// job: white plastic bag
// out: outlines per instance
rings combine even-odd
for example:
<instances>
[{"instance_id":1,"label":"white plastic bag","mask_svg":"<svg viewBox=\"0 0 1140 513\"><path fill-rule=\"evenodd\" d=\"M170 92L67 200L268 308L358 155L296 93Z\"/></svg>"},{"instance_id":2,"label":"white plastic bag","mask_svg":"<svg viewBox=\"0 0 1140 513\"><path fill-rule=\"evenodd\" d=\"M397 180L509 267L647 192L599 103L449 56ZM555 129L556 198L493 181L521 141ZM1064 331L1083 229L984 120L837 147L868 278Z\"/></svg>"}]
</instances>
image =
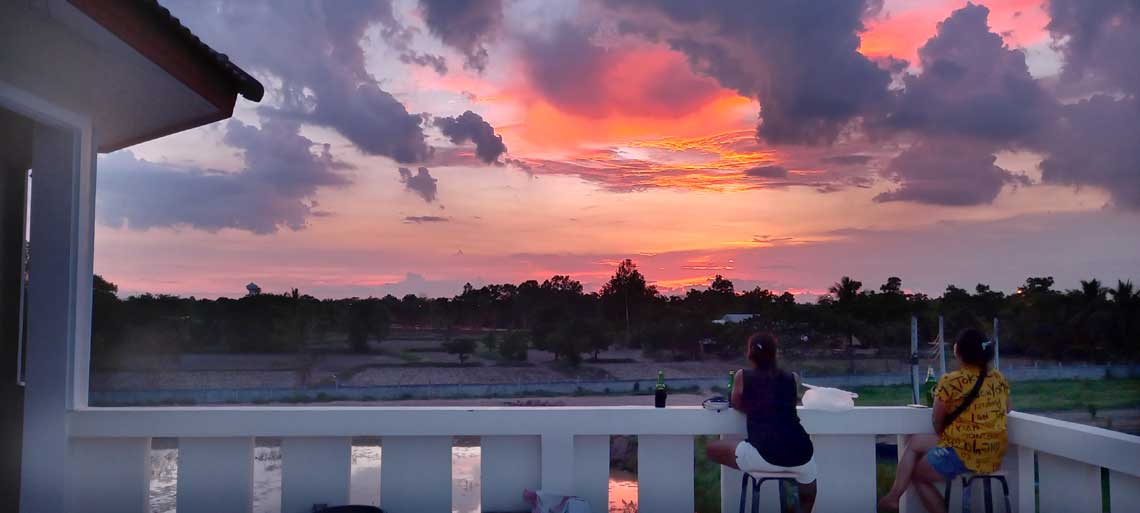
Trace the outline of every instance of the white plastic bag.
<instances>
[{"instance_id":1,"label":"white plastic bag","mask_svg":"<svg viewBox=\"0 0 1140 513\"><path fill-rule=\"evenodd\" d=\"M808 389L805 393L802 400L803 406L808 409L831 411L844 411L854 409L854 398L858 398L858 394L835 388L813 386L805 383L803 386Z\"/></svg>"},{"instance_id":2,"label":"white plastic bag","mask_svg":"<svg viewBox=\"0 0 1140 513\"><path fill-rule=\"evenodd\" d=\"M532 513L591 513L589 504L583 498L572 496L566 496L554 494L540 490L533 491L529 490L525 490L523 495L526 502L532 506Z\"/></svg>"}]
</instances>

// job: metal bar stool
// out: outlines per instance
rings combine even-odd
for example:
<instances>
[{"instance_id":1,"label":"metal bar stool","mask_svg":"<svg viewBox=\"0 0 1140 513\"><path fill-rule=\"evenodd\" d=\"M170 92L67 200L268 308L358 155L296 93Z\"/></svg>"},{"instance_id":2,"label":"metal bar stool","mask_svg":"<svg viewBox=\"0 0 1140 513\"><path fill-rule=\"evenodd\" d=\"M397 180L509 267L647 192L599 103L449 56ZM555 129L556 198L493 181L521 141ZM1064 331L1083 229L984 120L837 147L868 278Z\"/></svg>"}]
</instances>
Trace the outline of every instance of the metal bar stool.
<instances>
[{"instance_id":1,"label":"metal bar stool","mask_svg":"<svg viewBox=\"0 0 1140 513\"><path fill-rule=\"evenodd\" d=\"M962 513L970 512L970 499L968 491L975 480L981 480L984 486L984 504L986 513L994 513L991 481L998 481L1001 485L1003 490L1005 513L1012 513L1011 504L1009 494L1009 488L1004 470L991 473L971 473L960 476L962 492ZM944 495L944 506L948 512L954 480L950 480L947 484Z\"/></svg>"},{"instance_id":2,"label":"metal bar stool","mask_svg":"<svg viewBox=\"0 0 1140 513\"><path fill-rule=\"evenodd\" d=\"M762 484L767 481L776 481L779 494L779 507L778 511L782 512L786 501L786 494L783 482L797 483L796 474L787 472L744 472L742 478L739 513L745 513L750 480L751 482L751 513L759 513L759 493ZM798 495L796 495L795 510L799 511Z\"/></svg>"}]
</instances>

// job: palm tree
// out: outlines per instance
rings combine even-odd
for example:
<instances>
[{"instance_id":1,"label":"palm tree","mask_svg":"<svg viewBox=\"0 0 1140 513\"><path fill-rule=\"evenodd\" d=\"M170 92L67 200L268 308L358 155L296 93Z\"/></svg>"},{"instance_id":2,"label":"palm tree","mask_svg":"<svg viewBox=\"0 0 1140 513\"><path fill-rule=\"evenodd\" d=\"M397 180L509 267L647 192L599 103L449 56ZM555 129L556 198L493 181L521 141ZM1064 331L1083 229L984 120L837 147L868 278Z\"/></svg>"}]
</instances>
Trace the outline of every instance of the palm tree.
<instances>
[{"instance_id":1,"label":"palm tree","mask_svg":"<svg viewBox=\"0 0 1140 513\"><path fill-rule=\"evenodd\" d=\"M834 294L838 302L842 305L849 306L858 295L862 285L861 281L853 280L849 277L843 276L840 281L835 283L828 289L829 293Z\"/></svg>"},{"instance_id":2,"label":"palm tree","mask_svg":"<svg viewBox=\"0 0 1140 513\"><path fill-rule=\"evenodd\" d=\"M843 276L840 281L835 283L828 289L829 293L834 294L837 299L837 307L841 314L847 332L848 340L848 345L849 373L854 373L854 355L853 351L854 335L854 321L852 309L854 302L859 295L862 283L847 276Z\"/></svg>"},{"instance_id":3,"label":"palm tree","mask_svg":"<svg viewBox=\"0 0 1140 513\"><path fill-rule=\"evenodd\" d=\"M1104 301L1108 292L1107 288L1103 287L1100 281L1096 279L1092 279L1087 281L1081 280L1081 294L1086 306L1094 305Z\"/></svg>"},{"instance_id":4,"label":"palm tree","mask_svg":"<svg viewBox=\"0 0 1140 513\"><path fill-rule=\"evenodd\" d=\"M1137 337L1138 326L1135 318L1140 308L1140 292L1136 292L1131 281L1118 281L1117 287L1109 292L1113 297L1113 301L1116 305L1114 338L1116 355L1136 357L1138 349L1130 346Z\"/></svg>"},{"instance_id":5,"label":"palm tree","mask_svg":"<svg viewBox=\"0 0 1140 513\"><path fill-rule=\"evenodd\" d=\"M1134 287L1131 281L1122 281L1118 280L1118 286L1114 289L1109 291L1112 295L1115 302L1120 306L1127 305L1132 305L1138 299L1138 294L1134 292Z\"/></svg>"},{"instance_id":6,"label":"palm tree","mask_svg":"<svg viewBox=\"0 0 1140 513\"><path fill-rule=\"evenodd\" d=\"M1080 281L1081 289L1075 292L1079 307L1067 325L1071 333L1073 347L1082 352L1084 357L1095 353L1097 348L1104 339L1107 332L1106 328L1111 324L1111 316L1106 320L1106 313L1103 308L1106 302L1107 289L1103 287L1100 281L1096 279Z\"/></svg>"}]
</instances>

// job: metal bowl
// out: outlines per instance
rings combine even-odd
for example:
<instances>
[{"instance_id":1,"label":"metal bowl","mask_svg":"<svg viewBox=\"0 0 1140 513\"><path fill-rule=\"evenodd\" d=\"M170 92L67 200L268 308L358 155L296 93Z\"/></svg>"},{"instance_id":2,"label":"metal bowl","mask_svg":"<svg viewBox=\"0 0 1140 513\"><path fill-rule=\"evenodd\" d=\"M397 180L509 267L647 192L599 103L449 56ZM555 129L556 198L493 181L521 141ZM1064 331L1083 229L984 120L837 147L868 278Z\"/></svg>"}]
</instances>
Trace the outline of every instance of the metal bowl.
<instances>
[{"instance_id":1,"label":"metal bowl","mask_svg":"<svg viewBox=\"0 0 1140 513\"><path fill-rule=\"evenodd\" d=\"M719 396L715 396L703 401L702 405L704 409L718 412L726 410L730 408L729 402L726 398Z\"/></svg>"}]
</instances>

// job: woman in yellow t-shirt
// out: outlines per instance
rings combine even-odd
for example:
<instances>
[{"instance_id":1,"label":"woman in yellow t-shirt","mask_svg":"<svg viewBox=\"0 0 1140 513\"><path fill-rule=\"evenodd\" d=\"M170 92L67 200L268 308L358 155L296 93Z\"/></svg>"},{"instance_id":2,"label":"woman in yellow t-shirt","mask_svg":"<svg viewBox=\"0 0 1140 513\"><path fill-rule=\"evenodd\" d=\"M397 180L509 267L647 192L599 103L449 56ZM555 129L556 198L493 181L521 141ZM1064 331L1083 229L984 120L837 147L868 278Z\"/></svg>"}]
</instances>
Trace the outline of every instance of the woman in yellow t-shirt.
<instances>
[{"instance_id":1,"label":"woman in yellow t-shirt","mask_svg":"<svg viewBox=\"0 0 1140 513\"><path fill-rule=\"evenodd\" d=\"M934 435L914 435L908 438L905 451L900 459L894 485L878 504L885 509L898 509L900 497L912 483L927 511L931 513L945 513L942 496L934 483L953 480L958 475L969 472L990 473L999 468L1007 448L1006 417L1010 409L1010 386L1000 372L988 367L994 356L994 345L980 330L968 329L961 333L954 347L961 369L945 374L935 388L935 402L933 412Z\"/></svg>"}]
</instances>

